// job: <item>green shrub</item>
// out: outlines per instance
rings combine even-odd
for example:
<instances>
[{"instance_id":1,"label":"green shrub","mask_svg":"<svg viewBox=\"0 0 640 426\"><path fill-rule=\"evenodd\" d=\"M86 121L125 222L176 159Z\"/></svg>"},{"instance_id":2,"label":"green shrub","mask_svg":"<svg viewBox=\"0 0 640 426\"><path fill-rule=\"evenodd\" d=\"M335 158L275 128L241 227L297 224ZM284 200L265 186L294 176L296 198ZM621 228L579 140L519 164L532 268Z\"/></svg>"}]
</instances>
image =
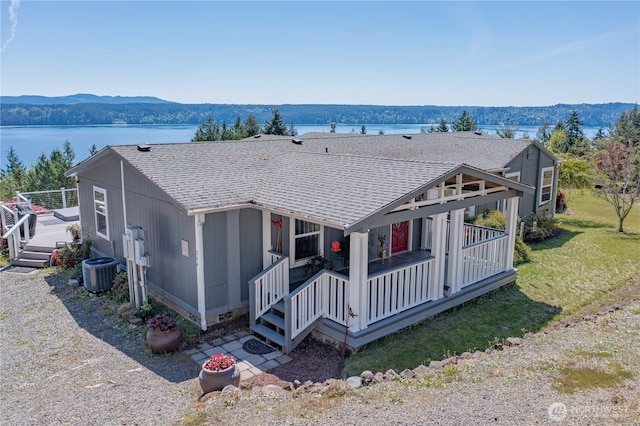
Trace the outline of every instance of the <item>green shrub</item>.
<instances>
[{"instance_id":1,"label":"green shrub","mask_svg":"<svg viewBox=\"0 0 640 426\"><path fill-rule=\"evenodd\" d=\"M129 292L128 277L127 272L118 272L114 278L113 282L113 286L108 294L110 298L119 303L123 303L130 302Z\"/></svg>"},{"instance_id":2,"label":"green shrub","mask_svg":"<svg viewBox=\"0 0 640 426\"><path fill-rule=\"evenodd\" d=\"M145 322L152 317L159 314L165 313L165 307L155 302L151 298L141 305L139 309L136 310L135 315L140 318Z\"/></svg>"},{"instance_id":3,"label":"green shrub","mask_svg":"<svg viewBox=\"0 0 640 426\"><path fill-rule=\"evenodd\" d=\"M516 237L515 243L514 254L514 266L530 262L531 260L531 256L532 250L520 237Z\"/></svg>"},{"instance_id":4,"label":"green shrub","mask_svg":"<svg viewBox=\"0 0 640 426\"><path fill-rule=\"evenodd\" d=\"M555 219L546 217L532 212L524 221L524 231L523 240L526 242L538 242L554 235L557 227L556 224Z\"/></svg>"},{"instance_id":5,"label":"green shrub","mask_svg":"<svg viewBox=\"0 0 640 426\"><path fill-rule=\"evenodd\" d=\"M497 229L504 230L506 226L506 217L504 213L500 211L496 210L486 210L482 215L478 215L474 221L475 225L493 228Z\"/></svg>"}]
</instances>

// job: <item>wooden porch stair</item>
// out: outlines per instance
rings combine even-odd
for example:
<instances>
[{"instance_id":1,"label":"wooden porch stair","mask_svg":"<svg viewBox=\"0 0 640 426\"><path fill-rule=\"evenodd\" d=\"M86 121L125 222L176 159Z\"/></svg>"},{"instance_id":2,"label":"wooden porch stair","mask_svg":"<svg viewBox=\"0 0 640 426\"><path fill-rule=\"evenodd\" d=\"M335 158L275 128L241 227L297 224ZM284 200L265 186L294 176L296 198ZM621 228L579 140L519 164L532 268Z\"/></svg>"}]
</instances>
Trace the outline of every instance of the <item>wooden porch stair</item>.
<instances>
[{"instance_id":1,"label":"wooden porch stair","mask_svg":"<svg viewBox=\"0 0 640 426\"><path fill-rule=\"evenodd\" d=\"M284 301L280 300L279 302L271 306L270 310L259 318L258 319L256 324L250 326L250 331L264 339L267 343L278 346L281 350L285 350L285 308Z\"/></svg>"},{"instance_id":2,"label":"wooden porch stair","mask_svg":"<svg viewBox=\"0 0 640 426\"><path fill-rule=\"evenodd\" d=\"M27 245L19 251L18 256L10 260L10 264L14 266L19 266L37 268L45 268L50 266L51 258L53 250L51 248L47 247L32 245Z\"/></svg>"}]
</instances>

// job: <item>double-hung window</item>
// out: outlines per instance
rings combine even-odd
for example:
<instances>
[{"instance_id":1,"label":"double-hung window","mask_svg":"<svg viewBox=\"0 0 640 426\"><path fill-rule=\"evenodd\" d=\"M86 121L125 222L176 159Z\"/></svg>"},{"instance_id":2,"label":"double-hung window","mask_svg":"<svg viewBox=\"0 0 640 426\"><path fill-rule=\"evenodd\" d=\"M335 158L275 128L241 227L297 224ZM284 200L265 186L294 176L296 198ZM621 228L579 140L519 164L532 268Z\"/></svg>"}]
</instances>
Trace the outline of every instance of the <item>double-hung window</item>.
<instances>
[{"instance_id":1,"label":"double-hung window","mask_svg":"<svg viewBox=\"0 0 640 426\"><path fill-rule=\"evenodd\" d=\"M554 175L554 167L548 167L542 169L541 179L540 184L539 201L539 205L545 204L551 201Z\"/></svg>"},{"instance_id":2,"label":"double-hung window","mask_svg":"<svg viewBox=\"0 0 640 426\"><path fill-rule=\"evenodd\" d=\"M293 233L292 231L294 252L293 254L295 264L299 265L304 263L308 259L318 255L322 255L322 226L318 224L298 219L295 219Z\"/></svg>"},{"instance_id":3,"label":"double-hung window","mask_svg":"<svg viewBox=\"0 0 640 426\"><path fill-rule=\"evenodd\" d=\"M107 193L105 189L94 186L93 191L94 209L95 217L96 235L105 239L109 240L108 212L107 207Z\"/></svg>"}]
</instances>

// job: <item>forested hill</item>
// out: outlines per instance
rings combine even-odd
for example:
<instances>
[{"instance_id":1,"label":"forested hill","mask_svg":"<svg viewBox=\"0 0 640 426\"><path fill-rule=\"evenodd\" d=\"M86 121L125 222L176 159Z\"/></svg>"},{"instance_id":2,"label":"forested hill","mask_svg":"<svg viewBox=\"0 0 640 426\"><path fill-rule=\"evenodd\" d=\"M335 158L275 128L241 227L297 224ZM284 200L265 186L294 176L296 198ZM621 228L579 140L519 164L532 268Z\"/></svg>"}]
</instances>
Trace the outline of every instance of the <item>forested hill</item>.
<instances>
[{"instance_id":1,"label":"forested hill","mask_svg":"<svg viewBox=\"0 0 640 426\"><path fill-rule=\"evenodd\" d=\"M476 120L478 125L495 125L505 123L518 126L538 126L547 121L552 125L567 118L572 110L576 110L586 126L605 127L615 122L621 113L632 108L633 103L581 104L573 105L565 104L537 107L430 106L388 106L366 105L303 104L265 105L215 104L186 104L172 103L155 98L158 102L132 99L136 103L122 103L126 98L110 104L103 101L59 104L12 103L2 97L0 126L52 125L160 124L199 124L206 121L210 115L219 123L223 121L231 125L237 117L244 119L249 115L254 115L261 123L271 117L273 108L277 108L288 124L324 125L331 122L359 126L365 124L436 124L443 118L449 123L455 122L465 109Z\"/></svg>"}]
</instances>

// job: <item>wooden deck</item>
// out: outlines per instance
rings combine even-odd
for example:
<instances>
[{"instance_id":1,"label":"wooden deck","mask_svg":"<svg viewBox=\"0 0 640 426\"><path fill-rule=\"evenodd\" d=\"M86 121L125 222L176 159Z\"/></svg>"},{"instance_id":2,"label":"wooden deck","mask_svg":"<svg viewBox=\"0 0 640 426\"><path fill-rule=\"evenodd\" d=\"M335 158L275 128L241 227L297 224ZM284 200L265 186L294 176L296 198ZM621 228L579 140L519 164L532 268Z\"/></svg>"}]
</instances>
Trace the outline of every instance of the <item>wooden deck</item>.
<instances>
[{"instance_id":1,"label":"wooden deck","mask_svg":"<svg viewBox=\"0 0 640 426\"><path fill-rule=\"evenodd\" d=\"M72 242L71 234L65 228L76 221L67 221L59 218L53 214L38 215L36 226L35 234L26 247L32 247L47 248L52 250L65 244Z\"/></svg>"}]
</instances>

